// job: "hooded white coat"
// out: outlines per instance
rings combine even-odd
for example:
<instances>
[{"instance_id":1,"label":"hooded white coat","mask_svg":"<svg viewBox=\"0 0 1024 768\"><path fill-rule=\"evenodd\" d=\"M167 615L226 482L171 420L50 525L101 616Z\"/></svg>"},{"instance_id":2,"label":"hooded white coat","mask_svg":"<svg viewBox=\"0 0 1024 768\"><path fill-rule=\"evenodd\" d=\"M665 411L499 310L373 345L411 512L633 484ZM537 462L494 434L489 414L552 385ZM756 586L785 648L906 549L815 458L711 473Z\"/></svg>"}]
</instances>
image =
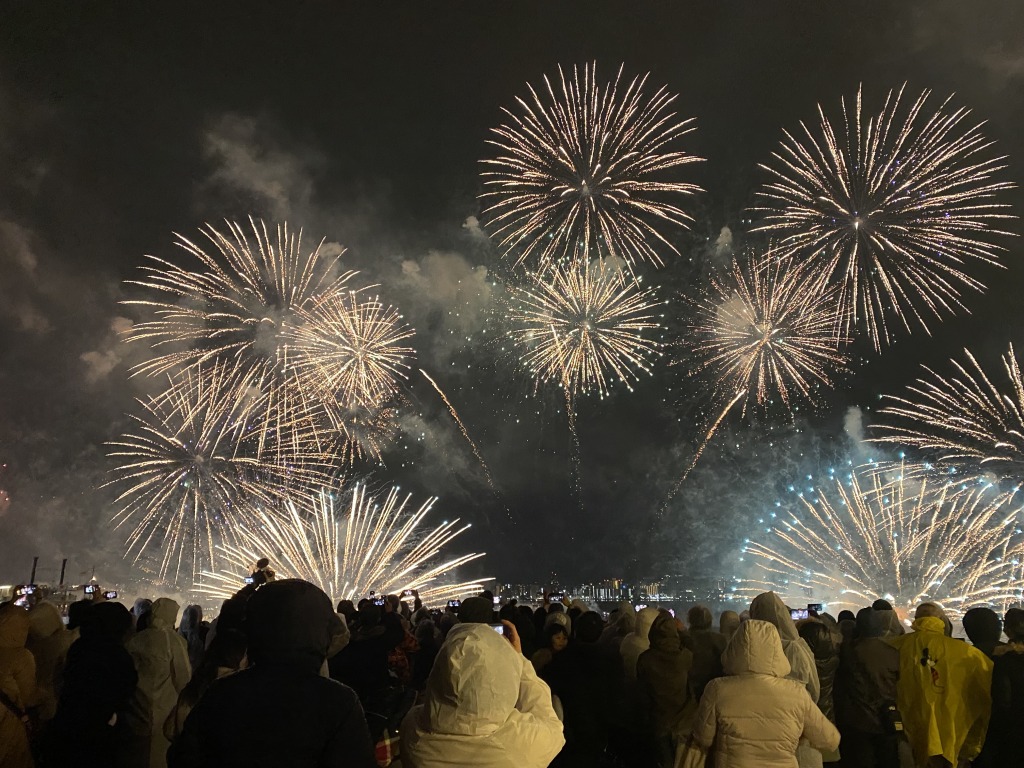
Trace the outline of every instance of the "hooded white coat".
<instances>
[{"instance_id":1,"label":"hooded white coat","mask_svg":"<svg viewBox=\"0 0 1024 768\"><path fill-rule=\"evenodd\" d=\"M706 687L697 712L693 733L694 746L706 751L713 747L714 768L797 768L797 745L804 739L818 749L837 749L840 741L840 733L823 715L802 684L787 677L791 671L778 632L772 624L764 621L752 620L743 623L734 635L722 656L726 677L714 679Z\"/></svg>"},{"instance_id":2,"label":"hooded white coat","mask_svg":"<svg viewBox=\"0 0 1024 768\"><path fill-rule=\"evenodd\" d=\"M620 648L626 679L630 681L637 681L636 669L639 656L650 648L649 631L658 615L658 609L651 607L647 607L640 610L637 614L634 630L623 639Z\"/></svg>"},{"instance_id":3,"label":"hooded white coat","mask_svg":"<svg viewBox=\"0 0 1024 768\"><path fill-rule=\"evenodd\" d=\"M134 661L138 675L138 685L130 706L128 717L131 730L135 738L131 760L132 764L152 768L163 768L166 764L166 754L169 744L162 727L177 703L179 693L192 677L185 639L173 629L179 608L176 602L168 598L159 598L151 607L152 617L149 627L131 637L126 646Z\"/></svg>"},{"instance_id":4,"label":"hooded white coat","mask_svg":"<svg viewBox=\"0 0 1024 768\"><path fill-rule=\"evenodd\" d=\"M531 664L487 624L459 624L450 631L437 656L427 683L425 703L411 710L401 726L402 764L408 768L434 768L462 766L476 768L543 768L558 754L565 742L561 723L553 711L550 688L536 676Z\"/></svg>"}]
</instances>

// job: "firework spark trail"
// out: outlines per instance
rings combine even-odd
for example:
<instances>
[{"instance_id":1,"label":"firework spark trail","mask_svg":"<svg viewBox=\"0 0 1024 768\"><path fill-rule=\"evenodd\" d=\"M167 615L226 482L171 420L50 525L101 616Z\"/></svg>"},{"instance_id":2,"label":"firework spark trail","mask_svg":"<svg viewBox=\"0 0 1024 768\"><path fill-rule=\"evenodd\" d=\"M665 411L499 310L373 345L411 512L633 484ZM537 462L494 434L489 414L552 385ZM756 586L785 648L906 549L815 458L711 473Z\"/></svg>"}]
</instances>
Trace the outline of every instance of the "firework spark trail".
<instances>
[{"instance_id":1,"label":"firework spark trail","mask_svg":"<svg viewBox=\"0 0 1024 768\"><path fill-rule=\"evenodd\" d=\"M572 481L580 512L584 513L584 504L582 492L582 475L581 448L577 428L577 417L571 389L567 371L563 366L562 373L562 386L565 399L568 422L572 444L571 453ZM560 348L557 331L552 324L550 331L556 348ZM561 361L565 359L562 351L558 349L557 355Z\"/></svg>"},{"instance_id":2,"label":"firework spark trail","mask_svg":"<svg viewBox=\"0 0 1024 768\"><path fill-rule=\"evenodd\" d=\"M837 478L834 489L812 489L810 495L799 493L799 500L776 514L767 541L747 542L743 551L752 557L759 576L741 591L751 594L771 588L784 597L825 600L834 606L857 606L883 597L902 610L909 610L925 599L940 603L954 617L972 604L985 603L999 607L1020 600L1024 540L1018 519L1021 509L1016 488L1006 493L987 487L960 492L954 484L904 480L905 472L889 482L870 472L870 487L864 488L859 474L854 472L845 483Z\"/></svg>"},{"instance_id":3,"label":"firework spark trail","mask_svg":"<svg viewBox=\"0 0 1024 768\"><path fill-rule=\"evenodd\" d=\"M886 396L887 405L880 410L881 415L894 418L891 423L872 425L882 435L871 438L874 442L895 443L921 450L936 465L949 469L964 468L968 471L993 472L1002 480L1024 482L1024 383L1012 343L1002 359L1007 387L1003 390L996 386L969 350L965 350L967 365L951 360L955 373L947 377L925 366L928 377L919 379L909 388L909 397Z\"/></svg>"},{"instance_id":4,"label":"firework spark trail","mask_svg":"<svg viewBox=\"0 0 1024 768\"><path fill-rule=\"evenodd\" d=\"M694 318L688 325L689 333L684 344L696 359L691 375L709 375L714 392L743 390L752 396L743 402L744 415L751 401L765 411L778 401L785 410L792 411L796 399L815 405L815 388L833 385L831 372L844 370L847 358L841 347L848 341L841 333L835 311L837 292L787 258L769 251L751 253L741 260L736 260L724 278L713 275L709 292L690 303L694 309Z\"/></svg>"},{"instance_id":5,"label":"firework spark trail","mask_svg":"<svg viewBox=\"0 0 1024 768\"><path fill-rule=\"evenodd\" d=\"M376 297L361 301L356 291L330 293L316 300L311 307L296 307L297 326L288 333L292 341L293 364L298 379L305 388L323 391L328 402L338 401L349 407L376 407L394 397L398 390L398 380L407 378L405 372L409 367L407 360L414 352L413 348L400 346L399 342L412 336L414 330L401 322L401 315L392 307L387 307Z\"/></svg>"},{"instance_id":6,"label":"firework spark trail","mask_svg":"<svg viewBox=\"0 0 1024 768\"><path fill-rule=\"evenodd\" d=\"M711 425L688 466L673 487L661 506L658 517L662 517L666 511L668 506L699 461L715 433L726 416L737 403L746 396L747 390L740 390L725 406L721 412Z\"/></svg>"},{"instance_id":7,"label":"firework spark trail","mask_svg":"<svg viewBox=\"0 0 1024 768\"><path fill-rule=\"evenodd\" d=\"M488 483L494 493L498 493L493 481L490 471L477 446L470 436L454 407L434 379L429 376L423 369L419 369L421 374L427 379L440 396L445 404L465 439L470 446L474 455L480 464L483 470Z\"/></svg>"},{"instance_id":8,"label":"firework spark trail","mask_svg":"<svg viewBox=\"0 0 1024 768\"><path fill-rule=\"evenodd\" d=\"M948 98L931 117L923 111L930 92L925 90L900 119L903 88L889 92L879 113L864 118L860 89L852 113L842 101L842 125L836 129L818 105L819 131L801 123L802 136L787 133L771 164L760 165L773 178L758 194L765 223L754 229L782 236L782 248L807 260L816 271L840 283L846 330L862 322L877 350L893 340L890 319L909 332L913 323L928 333L930 321L963 309L963 290L984 291L984 284L965 270L965 265L998 264L1003 248L988 242L994 236L1011 234L992 228L1000 220L1015 218L1004 211L1010 206L995 201L1014 184L992 180L1005 166L1005 157L984 158L992 143L981 135L982 122L964 127L969 109L947 110Z\"/></svg>"},{"instance_id":9,"label":"firework spark trail","mask_svg":"<svg viewBox=\"0 0 1024 768\"><path fill-rule=\"evenodd\" d=\"M445 521L430 531L421 531L421 525L437 499L430 498L415 511L407 510L411 494L400 499L398 487L392 488L381 504L362 485L355 486L346 516L337 514L333 495L324 491L298 503L290 497L281 505L263 505L249 517L254 521L239 527L237 543L219 547L228 566L217 571L204 571L198 591L216 597L229 597L242 586L243 578L250 573L251 564L263 557L270 557L279 577L301 578L318 585L334 599L359 599L373 590L380 594L397 594L406 589L417 589L423 602L433 605L448 598L479 593L492 577L464 583L445 583L441 580L448 573L483 556L479 553L438 559L443 550L471 526L459 524L459 520Z\"/></svg>"},{"instance_id":10,"label":"firework spark trail","mask_svg":"<svg viewBox=\"0 0 1024 768\"><path fill-rule=\"evenodd\" d=\"M515 304L510 311L514 326L510 333L513 342L520 351L521 364L532 374L536 386L557 381L574 396L594 391L602 398L608 394L611 383L616 379L631 391L641 373L652 374L651 358L662 355L660 343L641 334L661 328L654 313L657 303L652 289L641 289L604 260L560 265L541 275L534 275L530 286L514 288Z\"/></svg>"},{"instance_id":11,"label":"firework spark trail","mask_svg":"<svg viewBox=\"0 0 1024 768\"><path fill-rule=\"evenodd\" d=\"M114 517L115 527L129 526L128 552L136 563L150 545L160 546L161 559L158 571L161 578L173 575L176 580L187 567L193 576L204 565L214 565L214 540L219 536L231 535L242 500L252 497L269 502L276 489L291 481L290 472L300 467L277 467L245 453L243 445L247 437L248 405L234 396L238 371L227 366L214 366L211 371L188 370L160 397L140 402L145 415L132 417L135 429L108 444L113 448L108 455L119 460L108 484L123 487L114 504L120 509Z\"/></svg>"},{"instance_id":12,"label":"firework spark trail","mask_svg":"<svg viewBox=\"0 0 1024 768\"><path fill-rule=\"evenodd\" d=\"M492 131L496 156L483 161L484 217L505 256L514 257L518 266L529 259L539 268L572 256L581 243L585 259L594 248L623 260L632 269L637 262L663 263L654 245L679 253L659 228L664 224L686 227L692 219L676 203L701 188L673 179L674 170L702 159L672 147L678 139L695 130L693 119L679 120L671 110L675 97L662 88L649 98L644 93L647 75L623 82L621 66L613 82L600 84L594 63L568 72L558 67L559 92L546 76L539 92L529 85L530 99L517 99L519 114L503 109L510 121Z\"/></svg>"}]
</instances>

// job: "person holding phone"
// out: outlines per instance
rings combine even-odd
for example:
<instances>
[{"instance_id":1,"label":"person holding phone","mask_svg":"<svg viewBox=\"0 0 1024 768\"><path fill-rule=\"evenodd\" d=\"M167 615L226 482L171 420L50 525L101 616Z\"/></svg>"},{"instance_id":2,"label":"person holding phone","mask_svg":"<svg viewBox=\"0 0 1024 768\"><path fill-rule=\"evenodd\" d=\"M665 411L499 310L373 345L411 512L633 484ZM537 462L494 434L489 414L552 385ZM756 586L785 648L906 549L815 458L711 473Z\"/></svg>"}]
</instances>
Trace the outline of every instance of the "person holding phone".
<instances>
[{"instance_id":1,"label":"person holding phone","mask_svg":"<svg viewBox=\"0 0 1024 768\"><path fill-rule=\"evenodd\" d=\"M428 680L424 703L412 709L401 724L402 764L408 768L429 768L436 765L472 768L542 768L548 765L565 744L562 725L553 709L550 689L534 672L531 664L523 657L519 636L512 621L504 621L505 632L500 634L486 624L460 624L452 628L439 651Z\"/></svg>"}]
</instances>

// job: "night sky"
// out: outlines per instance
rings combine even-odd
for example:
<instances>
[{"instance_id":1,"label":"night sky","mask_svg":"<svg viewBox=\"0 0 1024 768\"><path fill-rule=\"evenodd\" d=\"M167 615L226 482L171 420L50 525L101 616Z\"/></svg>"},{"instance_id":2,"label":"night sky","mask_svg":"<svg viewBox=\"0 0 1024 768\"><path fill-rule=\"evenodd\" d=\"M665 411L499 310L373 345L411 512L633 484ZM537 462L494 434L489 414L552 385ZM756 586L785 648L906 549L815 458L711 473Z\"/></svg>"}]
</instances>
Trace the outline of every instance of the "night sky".
<instances>
[{"instance_id":1,"label":"night sky","mask_svg":"<svg viewBox=\"0 0 1024 768\"><path fill-rule=\"evenodd\" d=\"M92 570L121 577L121 532L113 531L104 442L121 434L134 401L155 385L127 372L146 352L118 341L117 333L138 318L118 301L140 295L128 284L147 254L181 260L172 232L193 236L201 224L257 217L302 228L310 246L322 238L349 248L345 259L416 327L417 361L407 387L401 438L379 466L362 466L374 481L441 498L438 514L475 523L459 547L489 552L479 572L510 580L583 579L673 571L697 577L730 576L751 516L786 484L833 461L862 459L875 450L860 442L881 393L898 393L927 364L940 366L967 346L994 371L1009 342L1022 342L1020 238L1004 239L1006 269L971 269L990 289L965 300L973 313L934 324L933 336L904 334L880 355L857 345L855 365L816 411L778 418L730 418L658 526L649 521L700 439L708 392L679 365L661 364L634 389L578 402L583 498L575 498L570 478L570 436L559 391L539 391L502 346L501 294L509 271L476 222L488 130L503 121L501 109L558 66L596 62L604 76L650 74L650 83L678 93L677 110L699 126L681 145L708 161L685 170L706 191L689 202L693 229L669 231L682 256L665 253L666 268L643 273L668 301L665 341L677 339L687 309L679 296L696 292L723 258L718 236L728 226L736 247L751 240L748 207L767 175L757 167L800 120L813 121L819 101L831 112L863 82L868 105L876 108L889 88L932 89L934 108L951 92L955 106L969 106L1010 166L1000 177L1024 187L1024 6L1003 2L546 3L87 3L6 2L0 6L0 465L0 583L25 579L34 553L41 555L40 579L53 579L61 556L70 557L70 579ZM445 408L415 367L427 369L448 394L491 469L500 496L495 496ZM1022 214L1024 193L1017 188L1002 198Z\"/></svg>"}]
</instances>

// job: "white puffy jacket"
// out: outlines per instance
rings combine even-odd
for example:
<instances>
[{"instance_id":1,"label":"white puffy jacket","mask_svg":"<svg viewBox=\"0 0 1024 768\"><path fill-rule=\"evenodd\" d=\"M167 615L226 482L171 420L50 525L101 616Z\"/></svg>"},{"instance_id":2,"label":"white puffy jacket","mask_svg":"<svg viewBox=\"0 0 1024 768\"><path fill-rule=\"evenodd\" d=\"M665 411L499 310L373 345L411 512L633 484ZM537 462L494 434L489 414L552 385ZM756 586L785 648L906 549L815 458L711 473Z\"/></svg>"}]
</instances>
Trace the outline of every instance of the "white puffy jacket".
<instances>
[{"instance_id":1,"label":"white puffy jacket","mask_svg":"<svg viewBox=\"0 0 1024 768\"><path fill-rule=\"evenodd\" d=\"M734 635L722 656L726 677L712 680L705 689L696 717L693 735L694 745L704 750L713 749L714 768L794 768L798 766L797 747L803 737L815 748L833 750L838 748L840 736L836 728L826 719L801 683L787 678L790 670L778 632L770 622L751 620L743 623Z\"/></svg>"},{"instance_id":2,"label":"white puffy jacket","mask_svg":"<svg viewBox=\"0 0 1024 768\"><path fill-rule=\"evenodd\" d=\"M408 768L463 767L482 768L542 768L548 765L565 743L561 723L553 711L550 688L537 677L531 664L487 624L461 624L452 628L438 653L428 680L425 703L411 710L401 726L402 764Z\"/></svg>"}]
</instances>

